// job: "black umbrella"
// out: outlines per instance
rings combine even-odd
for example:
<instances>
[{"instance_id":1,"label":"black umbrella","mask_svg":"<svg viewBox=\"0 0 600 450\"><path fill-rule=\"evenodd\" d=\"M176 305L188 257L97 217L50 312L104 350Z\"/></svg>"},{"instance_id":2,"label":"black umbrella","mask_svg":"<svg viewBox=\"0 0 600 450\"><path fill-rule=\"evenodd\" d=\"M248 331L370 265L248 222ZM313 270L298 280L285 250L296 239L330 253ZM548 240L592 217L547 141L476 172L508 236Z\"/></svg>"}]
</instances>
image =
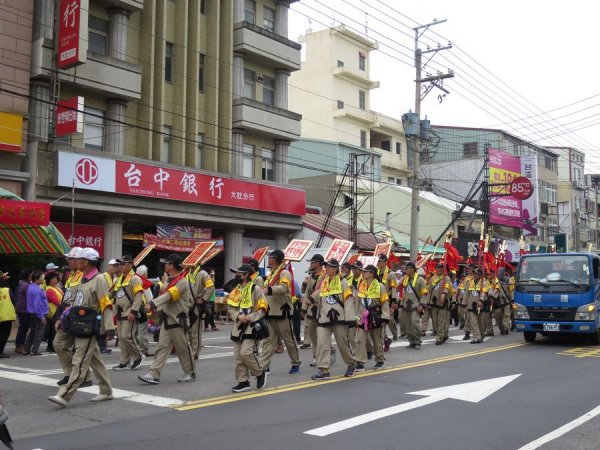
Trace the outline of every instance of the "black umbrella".
<instances>
[{"instance_id":1,"label":"black umbrella","mask_svg":"<svg viewBox=\"0 0 600 450\"><path fill-rule=\"evenodd\" d=\"M13 442L8 429L5 424L8 418L8 414L5 410L0 400L0 439L9 449L13 450L12 442Z\"/></svg>"}]
</instances>

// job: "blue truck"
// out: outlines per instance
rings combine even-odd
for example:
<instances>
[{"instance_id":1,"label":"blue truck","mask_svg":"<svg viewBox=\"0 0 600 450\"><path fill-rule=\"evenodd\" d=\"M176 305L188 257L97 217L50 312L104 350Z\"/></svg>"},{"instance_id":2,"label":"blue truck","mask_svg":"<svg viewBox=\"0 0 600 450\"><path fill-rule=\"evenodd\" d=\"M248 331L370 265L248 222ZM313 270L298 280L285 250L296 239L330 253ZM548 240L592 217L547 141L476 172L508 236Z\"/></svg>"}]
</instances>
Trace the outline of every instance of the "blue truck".
<instances>
[{"instance_id":1,"label":"blue truck","mask_svg":"<svg viewBox=\"0 0 600 450\"><path fill-rule=\"evenodd\" d=\"M547 337L562 334L588 335L593 345L600 345L600 282L599 278L600 256L590 253L557 253L555 254L529 254L521 257L515 278L514 305L515 324L516 330L524 333L524 339L528 342L533 342L536 338L537 332Z\"/></svg>"}]
</instances>

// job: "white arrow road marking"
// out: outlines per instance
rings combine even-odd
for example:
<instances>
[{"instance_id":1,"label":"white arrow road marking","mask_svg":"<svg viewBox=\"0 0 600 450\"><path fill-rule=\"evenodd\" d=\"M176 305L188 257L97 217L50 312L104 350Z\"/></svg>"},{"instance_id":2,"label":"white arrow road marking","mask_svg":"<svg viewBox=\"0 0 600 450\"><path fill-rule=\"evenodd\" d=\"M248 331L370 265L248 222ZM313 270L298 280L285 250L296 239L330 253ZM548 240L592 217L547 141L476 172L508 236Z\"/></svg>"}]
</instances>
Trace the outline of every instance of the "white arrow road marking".
<instances>
[{"instance_id":1,"label":"white arrow road marking","mask_svg":"<svg viewBox=\"0 0 600 450\"><path fill-rule=\"evenodd\" d=\"M306 431L303 433L317 436L325 436L386 417L427 405L432 404L445 399L456 399L475 403L479 402L503 387L521 375L520 373L515 375L507 376L472 382L407 393L410 395L418 395L427 396L425 398L402 404L375 411L325 426Z\"/></svg>"}]
</instances>

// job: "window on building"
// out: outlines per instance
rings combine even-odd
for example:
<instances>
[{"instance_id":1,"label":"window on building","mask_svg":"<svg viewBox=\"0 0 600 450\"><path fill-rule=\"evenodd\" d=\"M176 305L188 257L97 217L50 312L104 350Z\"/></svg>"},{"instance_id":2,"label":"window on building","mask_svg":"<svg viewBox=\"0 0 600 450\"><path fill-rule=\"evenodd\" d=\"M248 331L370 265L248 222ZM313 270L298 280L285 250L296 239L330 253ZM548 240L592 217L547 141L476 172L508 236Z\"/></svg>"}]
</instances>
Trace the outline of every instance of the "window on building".
<instances>
[{"instance_id":1,"label":"window on building","mask_svg":"<svg viewBox=\"0 0 600 450\"><path fill-rule=\"evenodd\" d=\"M582 183L582 173L580 168L574 168L573 177L574 175L574 181L577 183Z\"/></svg>"},{"instance_id":2,"label":"window on building","mask_svg":"<svg viewBox=\"0 0 600 450\"><path fill-rule=\"evenodd\" d=\"M202 156L204 141L204 134L202 133L198 133L197 136L197 143L195 153L195 167L198 168L202 168Z\"/></svg>"},{"instance_id":3,"label":"window on building","mask_svg":"<svg viewBox=\"0 0 600 450\"><path fill-rule=\"evenodd\" d=\"M341 60L337 60L337 67L344 67L344 62Z\"/></svg>"},{"instance_id":4,"label":"window on building","mask_svg":"<svg viewBox=\"0 0 600 450\"><path fill-rule=\"evenodd\" d=\"M89 15L88 22L88 50L92 53L99 55L108 55L108 21L91 15Z\"/></svg>"},{"instance_id":5,"label":"window on building","mask_svg":"<svg viewBox=\"0 0 600 450\"><path fill-rule=\"evenodd\" d=\"M198 77L199 89L200 91L204 91L204 79L205 59L205 55L203 54L199 54L199 73Z\"/></svg>"},{"instance_id":6,"label":"window on building","mask_svg":"<svg viewBox=\"0 0 600 450\"><path fill-rule=\"evenodd\" d=\"M398 185L402 185L402 180L399 178L396 179L396 184Z\"/></svg>"},{"instance_id":7,"label":"window on building","mask_svg":"<svg viewBox=\"0 0 600 450\"><path fill-rule=\"evenodd\" d=\"M275 83L275 79L267 76L263 76L263 103L270 105L274 105Z\"/></svg>"},{"instance_id":8,"label":"window on building","mask_svg":"<svg viewBox=\"0 0 600 450\"><path fill-rule=\"evenodd\" d=\"M104 147L103 143L104 131L104 111L92 108L84 107L84 146L86 149L103 150Z\"/></svg>"},{"instance_id":9,"label":"window on building","mask_svg":"<svg viewBox=\"0 0 600 450\"><path fill-rule=\"evenodd\" d=\"M397 155L401 155L402 146L400 142L396 142L396 153Z\"/></svg>"},{"instance_id":10,"label":"window on building","mask_svg":"<svg viewBox=\"0 0 600 450\"><path fill-rule=\"evenodd\" d=\"M463 146L463 157L466 158L473 158L478 156L478 143L476 142L471 142L469 143L464 143Z\"/></svg>"},{"instance_id":11,"label":"window on building","mask_svg":"<svg viewBox=\"0 0 600 450\"><path fill-rule=\"evenodd\" d=\"M366 70L366 54L363 52L359 52L359 70L364 71Z\"/></svg>"},{"instance_id":12,"label":"window on building","mask_svg":"<svg viewBox=\"0 0 600 450\"><path fill-rule=\"evenodd\" d=\"M367 148L367 131L365 130L360 130L360 146L364 148Z\"/></svg>"},{"instance_id":13,"label":"window on building","mask_svg":"<svg viewBox=\"0 0 600 450\"><path fill-rule=\"evenodd\" d=\"M256 14L256 2L253 0L245 0L245 21L251 23L251 24L255 24Z\"/></svg>"},{"instance_id":14,"label":"window on building","mask_svg":"<svg viewBox=\"0 0 600 450\"><path fill-rule=\"evenodd\" d=\"M255 99L255 85L256 75L254 71L248 69L244 69L244 97L252 99Z\"/></svg>"},{"instance_id":15,"label":"window on building","mask_svg":"<svg viewBox=\"0 0 600 450\"><path fill-rule=\"evenodd\" d=\"M169 163L171 158L171 154L172 132L172 127L165 125L163 128L163 137L160 156L160 161L165 163Z\"/></svg>"},{"instance_id":16,"label":"window on building","mask_svg":"<svg viewBox=\"0 0 600 450\"><path fill-rule=\"evenodd\" d=\"M395 177L388 177L388 183L393 184L395 184Z\"/></svg>"},{"instance_id":17,"label":"window on building","mask_svg":"<svg viewBox=\"0 0 600 450\"><path fill-rule=\"evenodd\" d=\"M263 19L263 28L269 31L274 32L275 20L275 10L266 6L264 6Z\"/></svg>"},{"instance_id":18,"label":"window on building","mask_svg":"<svg viewBox=\"0 0 600 450\"><path fill-rule=\"evenodd\" d=\"M165 82L172 82L172 72L173 52L174 44L172 43L166 42L165 47Z\"/></svg>"},{"instance_id":19,"label":"window on building","mask_svg":"<svg viewBox=\"0 0 600 450\"><path fill-rule=\"evenodd\" d=\"M344 109L344 102L340 100L337 100L337 109Z\"/></svg>"},{"instance_id":20,"label":"window on building","mask_svg":"<svg viewBox=\"0 0 600 450\"><path fill-rule=\"evenodd\" d=\"M366 108L366 95L365 91L361 90L359 90L359 107L361 110L365 110Z\"/></svg>"},{"instance_id":21,"label":"window on building","mask_svg":"<svg viewBox=\"0 0 600 450\"><path fill-rule=\"evenodd\" d=\"M262 151L262 179L269 181L274 181L274 150L263 148Z\"/></svg>"},{"instance_id":22,"label":"window on building","mask_svg":"<svg viewBox=\"0 0 600 450\"><path fill-rule=\"evenodd\" d=\"M382 150L391 151L391 144L390 140L384 140L382 141L381 142L380 147Z\"/></svg>"},{"instance_id":23,"label":"window on building","mask_svg":"<svg viewBox=\"0 0 600 450\"><path fill-rule=\"evenodd\" d=\"M243 145L242 166L242 176L250 178L254 178L254 145L245 144Z\"/></svg>"},{"instance_id":24,"label":"window on building","mask_svg":"<svg viewBox=\"0 0 600 450\"><path fill-rule=\"evenodd\" d=\"M204 15L205 13L206 15L206 2L205 0L201 0L200 3L200 13Z\"/></svg>"}]
</instances>

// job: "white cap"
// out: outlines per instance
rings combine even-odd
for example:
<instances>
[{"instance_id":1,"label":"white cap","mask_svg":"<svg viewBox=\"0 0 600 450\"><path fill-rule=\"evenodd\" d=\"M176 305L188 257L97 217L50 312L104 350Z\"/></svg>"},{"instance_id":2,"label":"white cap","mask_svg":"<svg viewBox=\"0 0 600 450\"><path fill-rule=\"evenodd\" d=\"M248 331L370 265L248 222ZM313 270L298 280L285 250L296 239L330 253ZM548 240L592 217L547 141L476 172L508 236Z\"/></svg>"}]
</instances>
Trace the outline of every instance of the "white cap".
<instances>
[{"instance_id":1,"label":"white cap","mask_svg":"<svg viewBox=\"0 0 600 450\"><path fill-rule=\"evenodd\" d=\"M86 249L79 247L77 247L73 257L75 259L83 259L84 257L84 250Z\"/></svg>"},{"instance_id":2,"label":"white cap","mask_svg":"<svg viewBox=\"0 0 600 450\"><path fill-rule=\"evenodd\" d=\"M99 254L95 249L91 248L84 248L81 253L83 253L78 257L88 260L93 261L97 261L99 258Z\"/></svg>"},{"instance_id":3,"label":"white cap","mask_svg":"<svg viewBox=\"0 0 600 450\"><path fill-rule=\"evenodd\" d=\"M139 265L136 270L136 274L142 276L147 276L148 274L148 269L146 265Z\"/></svg>"},{"instance_id":4,"label":"white cap","mask_svg":"<svg viewBox=\"0 0 600 450\"><path fill-rule=\"evenodd\" d=\"M59 266L57 266L53 263L50 263L46 265L46 271L59 269Z\"/></svg>"},{"instance_id":5,"label":"white cap","mask_svg":"<svg viewBox=\"0 0 600 450\"><path fill-rule=\"evenodd\" d=\"M111 259L108 263L108 265L117 265L119 264L117 260L115 259Z\"/></svg>"},{"instance_id":6,"label":"white cap","mask_svg":"<svg viewBox=\"0 0 600 450\"><path fill-rule=\"evenodd\" d=\"M64 255L64 256L69 259L75 259L78 252L82 250L82 248L80 247L74 247L69 251L70 252Z\"/></svg>"}]
</instances>

